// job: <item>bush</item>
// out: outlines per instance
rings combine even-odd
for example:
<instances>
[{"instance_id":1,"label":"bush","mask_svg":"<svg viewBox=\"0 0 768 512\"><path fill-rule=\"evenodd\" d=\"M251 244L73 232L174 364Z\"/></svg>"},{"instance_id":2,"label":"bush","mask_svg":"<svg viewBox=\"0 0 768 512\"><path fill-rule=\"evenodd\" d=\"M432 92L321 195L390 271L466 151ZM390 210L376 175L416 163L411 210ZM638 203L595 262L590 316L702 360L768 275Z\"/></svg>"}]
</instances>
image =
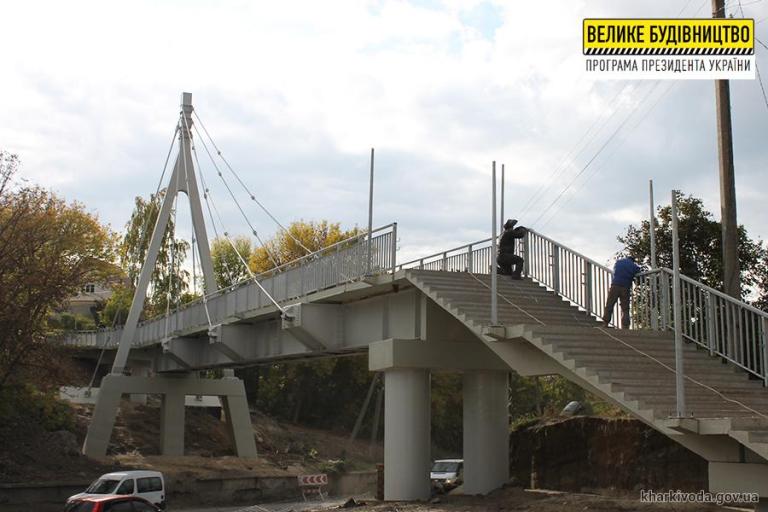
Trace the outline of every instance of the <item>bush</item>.
<instances>
[{"instance_id":1,"label":"bush","mask_svg":"<svg viewBox=\"0 0 768 512\"><path fill-rule=\"evenodd\" d=\"M29 385L21 385L19 386L7 386L0 389L0 423L4 424L11 423L19 419L40 425L45 431L74 430L75 421L73 412L69 405L58 398L54 390L43 392Z\"/></svg>"}]
</instances>

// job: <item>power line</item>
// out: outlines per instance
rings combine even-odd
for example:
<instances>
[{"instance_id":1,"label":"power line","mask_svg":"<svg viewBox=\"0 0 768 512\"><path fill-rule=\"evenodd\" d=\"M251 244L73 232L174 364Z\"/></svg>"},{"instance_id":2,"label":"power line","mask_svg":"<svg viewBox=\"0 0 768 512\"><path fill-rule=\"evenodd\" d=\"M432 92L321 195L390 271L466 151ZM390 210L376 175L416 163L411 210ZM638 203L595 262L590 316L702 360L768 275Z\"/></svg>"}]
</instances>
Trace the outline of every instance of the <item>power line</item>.
<instances>
[{"instance_id":1,"label":"power line","mask_svg":"<svg viewBox=\"0 0 768 512\"><path fill-rule=\"evenodd\" d=\"M575 145L564 156L558 165L550 176L528 200L521 209L518 217L524 217L531 209L549 190L555 184L555 180L567 170L571 161L580 155L603 129L611 119L615 116L619 109L617 106L606 119L607 111L606 111L592 123ZM618 91L611 100L609 104L613 105L619 97L629 86L627 83L623 88ZM596 126L602 122L602 126L581 146ZM573 152L580 146L582 147L577 152Z\"/></svg>"},{"instance_id":2,"label":"power line","mask_svg":"<svg viewBox=\"0 0 768 512\"><path fill-rule=\"evenodd\" d=\"M593 169L581 183L577 185L576 192L582 190L590 180L606 167L607 163L618 151L626 141L627 137L623 137L619 142L598 166ZM647 117L656 107L660 102L674 87L679 82L671 82L668 86L659 96L654 102L649 109L647 109L643 115L629 130L633 130L640 126ZM570 203L577 194L573 193L565 201L558 206L540 227L542 229L550 223L556 216L559 211Z\"/></svg>"},{"instance_id":3,"label":"power line","mask_svg":"<svg viewBox=\"0 0 768 512\"><path fill-rule=\"evenodd\" d=\"M648 92L642 100L638 102L630 113L620 124L590 159L565 187L561 191L558 195L537 218L531 225L538 223L557 203L576 181L591 165L618 134L627 123L634 113L650 95L660 83L658 80Z\"/></svg>"}]
</instances>

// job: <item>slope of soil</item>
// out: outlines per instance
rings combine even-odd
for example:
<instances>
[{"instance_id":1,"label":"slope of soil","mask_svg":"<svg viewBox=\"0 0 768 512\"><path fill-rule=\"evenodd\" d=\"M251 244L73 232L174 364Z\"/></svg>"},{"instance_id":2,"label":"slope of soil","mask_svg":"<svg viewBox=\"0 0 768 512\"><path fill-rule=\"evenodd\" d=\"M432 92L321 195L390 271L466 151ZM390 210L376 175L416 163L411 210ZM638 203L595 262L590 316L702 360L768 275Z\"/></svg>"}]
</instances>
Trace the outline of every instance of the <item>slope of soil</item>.
<instances>
[{"instance_id":1,"label":"slope of soil","mask_svg":"<svg viewBox=\"0 0 768 512\"><path fill-rule=\"evenodd\" d=\"M705 460L657 431L634 419L620 418L577 417L564 420L552 421L515 430L511 434L510 474L524 487L580 492L598 489L615 489L629 491L644 489L679 489L687 491L707 490L708 486L708 466Z\"/></svg>"}]
</instances>

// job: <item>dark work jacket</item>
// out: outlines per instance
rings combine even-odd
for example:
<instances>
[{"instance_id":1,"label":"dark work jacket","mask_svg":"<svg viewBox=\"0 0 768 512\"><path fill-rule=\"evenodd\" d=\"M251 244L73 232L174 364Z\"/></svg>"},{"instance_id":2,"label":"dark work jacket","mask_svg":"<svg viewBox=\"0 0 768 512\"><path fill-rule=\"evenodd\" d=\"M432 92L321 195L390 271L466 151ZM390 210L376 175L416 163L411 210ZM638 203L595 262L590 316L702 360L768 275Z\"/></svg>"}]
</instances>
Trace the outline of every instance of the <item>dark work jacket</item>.
<instances>
[{"instance_id":1,"label":"dark work jacket","mask_svg":"<svg viewBox=\"0 0 768 512\"><path fill-rule=\"evenodd\" d=\"M501 236L499 243L499 254L516 254L516 245L515 240L524 237L527 229L521 226L511 229L506 229Z\"/></svg>"}]
</instances>

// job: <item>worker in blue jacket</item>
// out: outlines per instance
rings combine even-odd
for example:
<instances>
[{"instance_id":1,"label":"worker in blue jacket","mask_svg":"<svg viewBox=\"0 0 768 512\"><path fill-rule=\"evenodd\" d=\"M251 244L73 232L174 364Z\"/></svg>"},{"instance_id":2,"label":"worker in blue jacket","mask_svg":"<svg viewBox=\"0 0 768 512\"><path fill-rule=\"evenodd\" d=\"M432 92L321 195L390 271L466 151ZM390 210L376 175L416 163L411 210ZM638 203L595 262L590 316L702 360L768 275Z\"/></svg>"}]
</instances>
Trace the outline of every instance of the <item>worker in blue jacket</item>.
<instances>
[{"instance_id":1,"label":"worker in blue jacket","mask_svg":"<svg viewBox=\"0 0 768 512\"><path fill-rule=\"evenodd\" d=\"M622 314L621 328L628 329L630 325L630 295L634 277L644 269L637 264L635 258L631 256L616 260L614 268L612 283L609 290L605 308L604 319L604 323L606 327L610 324L614 307L619 300Z\"/></svg>"}]
</instances>

